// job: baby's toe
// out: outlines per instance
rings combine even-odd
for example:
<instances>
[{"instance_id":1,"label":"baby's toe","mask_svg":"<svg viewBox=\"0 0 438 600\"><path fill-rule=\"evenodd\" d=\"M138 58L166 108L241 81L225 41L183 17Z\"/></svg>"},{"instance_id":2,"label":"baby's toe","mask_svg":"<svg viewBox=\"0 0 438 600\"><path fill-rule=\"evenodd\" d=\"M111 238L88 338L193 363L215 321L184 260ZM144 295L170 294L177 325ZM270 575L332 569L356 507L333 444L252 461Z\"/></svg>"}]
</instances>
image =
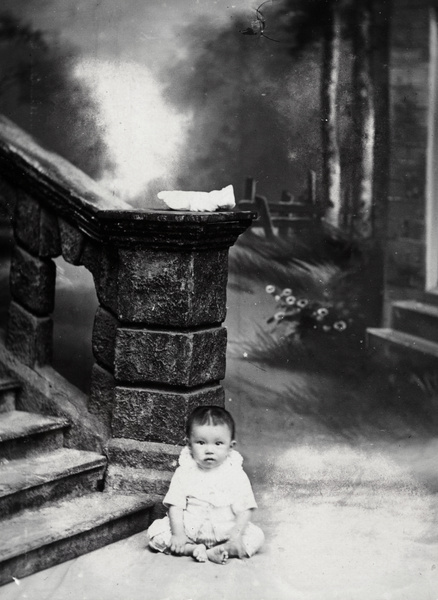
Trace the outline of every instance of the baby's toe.
<instances>
[{"instance_id":1,"label":"baby's toe","mask_svg":"<svg viewBox=\"0 0 438 600\"><path fill-rule=\"evenodd\" d=\"M206 547L202 544L195 546L194 550L193 551L193 558L199 562L205 562L209 559L208 558L206 551Z\"/></svg>"},{"instance_id":2,"label":"baby's toe","mask_svg":"<svg viewBox=\"0 0 438 600\"><path fill-rule=\"evenodd\" d=\"M225 564L228 559L228 553L223 546L216 546L207 550L207 556L209 560L218 564Z\"/></svg>"}]
</instances>

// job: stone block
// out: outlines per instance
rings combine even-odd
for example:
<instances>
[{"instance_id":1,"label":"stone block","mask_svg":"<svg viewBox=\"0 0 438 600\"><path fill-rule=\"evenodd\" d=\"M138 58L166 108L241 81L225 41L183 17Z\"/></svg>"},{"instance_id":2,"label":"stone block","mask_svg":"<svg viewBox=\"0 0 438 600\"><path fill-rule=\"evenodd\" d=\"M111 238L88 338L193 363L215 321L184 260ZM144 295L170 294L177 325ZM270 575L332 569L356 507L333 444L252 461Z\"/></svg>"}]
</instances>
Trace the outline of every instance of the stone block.
<instances>
[{"instance_id":1,"label":"stone block","mask_svg":"<svg viewBox=\"0 0 438 600\"><path fill-rule=\"evenodd\" d=\"M399 65L391 69L390 73L391 85L398 86L412 85L417 88L428 87L428 82L429 70L427 62L418 62L421 60L421 56L415 56L411 63L410 67L406 67L406 63L409 59L405 52L401 57L405 59L405 63L401 61ZM394 52L392 55L394 59Z\"/></svg>"},{"instance_id":2,"label":"stone block","mask_svg":"<svg viewBox=\"0 0 438 600\"><path fill-rule=\"evenodd\" d=\"M40 223L40 248L39 255L42 257L58 257L61 253L61 246L60 235L57 216L44 208L41 208Z\"/></svg>"},{"instance_id":3,"label":"stone block","mask_svg":"<svg viewBox=\"0 0 438 600\"><path fill-rule=\"evenodd\" d=\"M59 256L61 252L58 223L56 215L42 207L39 203L26 193L20 190L17 195L14 222L14 229L17 240L30 252L35 256L46 257L54 257Z\"/></svg>"},{"instance_id":4,"label":"stone block","mask_svg":"<svg viewBox=\"0 0 438 600\"><path fill-rule=\"evenodd\" d=\"M228 262L228 250L208 250L184 253L149 250L123 250L119 251L120 265L118 280L118 316L120 320L134 323L141 322L157 326L164 325L168 327L189 327L220 323L224 320L226 311L226 291Z\"/></svg>"},{"instance_id":5,"label":"stone block","mask_svg":"<svg viewBox=\"0 0 438 600\"><path fill-rule=\"evenodd\" d=\"M424 112L413 109L411 105L404 101L398 104L393 103L393 111L394 117L393 124L393 128L391 132L391 139L394 144L401 144L421 148L427 147L428 133L428 127L419 121L424 117Z\"/></svg>"},{"instance_id":6,"label":"stone block","mask_svg":"<svg viewBox=\"0 0 438 600\"><path fill-rule=\"evenodd\" d=\"M404 43L401 47L396 45L391 48L391 56L392 66L396 69L405 66L406 71L420 67L420 68L424 68L428 61L428 49L427 45L420 44L412 45L408 48ZM391 72L391 80L394 76L397 77L397 73L393 74ZM407 79L408 83L409 79Z\"/></svg>"},{"instance_id":7,"label":"stone block","mask_svg":"<svg viewBox=\"0 0 438 600\"><path fill-rule=\"evenodd\" d=\"M138 388L118 387L115 390L114 407L112 421L112 433L114 437L118 437L129 438L139 440L148 440L152 439L152 414L154 398L154 392L150 392ZM182 418L180 412L184 413L184 406L175 402L174 407L175 412L174 419ZM172 424L169 422L169 429L172 430Z\"/></svg>"},{"instance_id":8,"label":"stone block","mask_svg":"<svg viewBox=\"0 0 438 600\"><path fill-rule=\"evenodd\" d=\"M221 327L188 332L173 332L126 328L119 328L117 332L115 351L115 377L120 382L140 383L152 382L176 386L192 387L223 379L225 375L226 329Z\"/></svg>"},{"instance_id":9,"label":"stone block","mask_svg":"<svg viewBox=\"0 0 438 600\"><path fill-rule=\"evenodd\" d=\"M39 257L40 244L39 225L41 208L38 202L20 190L17 195L16 205L14 219L14 230L16 238L22 245L35 255Z\"/></svg>"},{"instance_id":10,"label":"stone block","mask_svg":"<svg viewBox=\"0 0 438 600\"><path fill-rule=\"evenodd\" d=\"M203 405L212 405L224 407L225 405L225 393L224 389L221 385L217 385L195 391L189 394L187 398L187 407L186 420L193 410L199 406Z\"/></svg>"},{"instance_id":11,"label":"stone block","mask_svg":"<svg viewBox=\"0 0 438 600\"><path fill-rule=\"evenodd\" d=\"M170 444L185 444L185 424L188 416L194 408L200 405L224 405L224 392L222 386L214 386L197 390L192 392L174 392L117 386L115 394L112 428L113 436L117 438L128 438L143 441L155 441Z\"/></svg>"},{"instance_id":12,"label":"stone block","mask_svg":"<svg viewBox=\"0 0 438 600\"><path fill-rule=\"evenodd\" d=\"M85 245L85 236L75 227L63 219L58 218L61 243L62 255L65 261L71 264L76 265L81 264L81 258Z\"/></svg>"},{"instance_id":13,"label":"stone block","mask_svg":"<svg viewBox=\"0 0 438 600\"><path fill-rule=\"evenodd\" d=\"M107 450L108 459L111 464L127 467L142 469L149 469L173 471L177 465L182 446L162 443L138 441L132 439L118 438L113 438L108 445Z\"/></svg>"},{"instance_id":14,"label":"stone block","mask_svg":"<svg viewBox=\"0 0 438 600\"><path fill-rule=\"evenodd\" d=\"M409 288L421 289L424 285L424 280L425 276L424 269L424 258L425 248L423 243L405 239L399 239L397 240L389 240L387 248L386 279L389 284Z\"/></svg>"},{"instance_id":15,"label":"stone block","mask_svg":"<svg viewBox=\"0 0 438 600\"><path fill-rule=\"evenodd\" d=\"M9 310L9 314L6 339L6 347L26 365L30 367L37 365L51 364L53 341L53 322L49 317L43 318L37 317L19 305L15 302L11 302Z\"/></svg>"},{"instance_id":16,"label":"stone block","mask_svg":"<svg viewBox=\"0 0 438 600\"><path fill-rule=\"evenodd\" d=\"M47 316L53 311L54 307L56 268L54 262L50 259L41 259L33 256L16 245L11 258L10 277L10 287L12 296L18 303L26 308L36 315L41 316Z\"/></svg>"},{"instance_id":17,"label":"stone block","mask_svg":"<svg viewBox=\"0 0 438 600\"><path fill-rule=\"evenodd\" d=\"M149 469L141 469L115 466L110 464L106 474L105 489L111 492L118 492L124 494L146 494L155 497L157 502L160 496L164 496L169 488L172 472L168 471Z\"/></svg>"},{"instance_id":18,"label":"stone block","mask_svg":"<svg viewBox=\"0 0 438 600\"><path fill-rule=\"evenodd\" d=\"M114 371L114 362L115 342L118 324L117 319L109 312L103 308L99 307L96 313L94 324L92 339L92 345L93 353L97 361L111 371Z\"/></svg>"},{"instance_id":19,"label":"stone block","mask_svg":"<svg viewBox=\"0 0 438 600\"><path fill-rule=\"evenodd\" d=\"M404 217L410 213L406 211L403 216L397 216L397 219L393 214L388 223L388 239L406 238L420 242L425 239L425 226L424 221Z\"/></svg>"},{"instance_id":20,"label":"stone block","mask_svg":"<svg viewBox=\"0 0 438 600\"><path fill-rule=\"evenodd\" d=\"M11 220L15 211L16 202L17 196L17 188L11 185L11 184L1 177L0 178L0 216L2 219Z\"/></svg>"},{"instance_id":21,"label":"stone block","mask_svg":"<svg viewBox=\"0 0 438 600\"><path fill-rule=\"evenodd\" d=\"M408 121L408 110L417 110L422 107L427 108L429 101L429 95L428 88L416 87L412 85L400 85L392 87L391 101L393 114L397 121ZM403 137L399 135L400 132L392 130L391 133L391 138L402 139L406 145L413 145L410 139L403 139ZM424 137L424 127L421 135Z\"/></svg>"},{"instance_id":22,"label":"stone block","mask_svg":"<svg viewBox=\"0 0 438 600\"><path fill-rule=\"evenodd\" d=\"M107 435L110 436L111 432L111 424L114 400L115 381L113 375L108 371L95 363L92 370L91 389L88 404L89 412L97 417L105 429Z\"/></svg>"},{"instance_id":23,"label":"stone block","mask_svg":"<svg viewBox=\"0 0 438 600\"><path fill-rule=\"evenodd\" d=\"M390 181L390 188L391 194L397 197L402 198L405 203L411 205L410 214L417 208L423 208L425 191L425 183L424 178L418 170L410 169L406 169L406 171L400 179L394 179Z\"/></svg>"},{"instance_id":24,"label":"stone block","mask_svg":"<svg viewBox=\"0 0 438 600\"><path fill-rule=\"evenodd\" d=\"M419 168L425 169L427 162L427 155L426 148L414 148L401 144L395 146L392 155L392 162L391 167L396 168L400 160L402 164L404 160L410 161L412 165L415 165Z\"/></svg>"}]
</instances>

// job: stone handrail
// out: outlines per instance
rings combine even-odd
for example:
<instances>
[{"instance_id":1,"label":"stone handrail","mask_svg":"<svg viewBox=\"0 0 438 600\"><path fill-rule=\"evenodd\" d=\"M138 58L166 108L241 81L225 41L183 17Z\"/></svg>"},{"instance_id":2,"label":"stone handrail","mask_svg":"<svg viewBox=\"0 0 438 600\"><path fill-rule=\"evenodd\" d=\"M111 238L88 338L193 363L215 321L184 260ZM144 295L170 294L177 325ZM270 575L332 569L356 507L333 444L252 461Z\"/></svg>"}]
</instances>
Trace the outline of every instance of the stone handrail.
<instances>
[{"instance_id":1,"label":"stone handrail","mask_svg":"<svg viewBox=\"0 0 438 600\"><path fill-rule=\"evenodd\" d=\"M136 209L116 198L62 158L41 148L33 139L5 118L0 118L0 174L3 190L8 189L14 198L14 224L15 246L12 254L10 277L11 300L6 339L7 349L30 369L51 363L56 268L52 259L60 255L71 264L85 266L93 276L99 304L94 323L92 342L95 361L88 404L89 411L98 418L106 433L110 463L132 464L132 456L141 456L142 467L148 466L148 456L161 456L161 464L167 464L163 456L173 455L172 445L184 443L184 420L194 406L201 404L224 404L224 393L220 383L225 373L226 329L221 325L225 318L228 249L256 216L250 212L195 213ZM113 478L115 487L136 488L137 477Z\"/></svg>"}]
</instances>

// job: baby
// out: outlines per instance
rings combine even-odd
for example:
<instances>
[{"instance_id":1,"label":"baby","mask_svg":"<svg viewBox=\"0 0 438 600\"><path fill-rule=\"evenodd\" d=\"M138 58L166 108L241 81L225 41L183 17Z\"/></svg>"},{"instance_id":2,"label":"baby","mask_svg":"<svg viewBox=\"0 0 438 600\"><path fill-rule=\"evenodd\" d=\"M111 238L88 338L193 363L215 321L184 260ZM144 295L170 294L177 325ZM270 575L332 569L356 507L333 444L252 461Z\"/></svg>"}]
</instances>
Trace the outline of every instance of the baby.
<instances>
[{"instance_id":1,"label":"baby","mask_svg":"<svg viewBox=\"0 0 438 600\"><path fill-rule=\"evenodd\" d=\"M257 507L249 479L242 467L243 457L234 449L235 425L230 413L219 406L202 406L195 409L188 418L186 427L187 445L180 454L179 465L172 478L169 489L163 501L168 508L168 516L153 522L148 531L150 547L161 552L190 556L200 562L210 561L224 565L230 557L250 557L260 549L264 540L264 535L260 528L250 522L253 510Z\"/></svg>"}]
</instances>

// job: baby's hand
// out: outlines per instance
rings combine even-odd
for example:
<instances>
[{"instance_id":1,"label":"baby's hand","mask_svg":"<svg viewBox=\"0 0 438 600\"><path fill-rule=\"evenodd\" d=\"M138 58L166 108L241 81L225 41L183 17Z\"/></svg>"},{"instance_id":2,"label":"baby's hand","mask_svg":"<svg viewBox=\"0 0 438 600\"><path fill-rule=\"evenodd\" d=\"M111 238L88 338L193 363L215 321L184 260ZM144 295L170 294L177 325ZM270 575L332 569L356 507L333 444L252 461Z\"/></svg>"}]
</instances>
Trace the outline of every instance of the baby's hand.
<instances>
[{"instance_id":1,"label":"baby's hand","mask_svg":"<svg viewBox=\"0 0 438 600\"><path fill-rule=\"evenodd\" d=\"M186 543L188 543L188 540L185 534L173 534L171 538L170 547L171 552L178 555L182 555L184 552Z\"/></svg>"}]
</instances>

